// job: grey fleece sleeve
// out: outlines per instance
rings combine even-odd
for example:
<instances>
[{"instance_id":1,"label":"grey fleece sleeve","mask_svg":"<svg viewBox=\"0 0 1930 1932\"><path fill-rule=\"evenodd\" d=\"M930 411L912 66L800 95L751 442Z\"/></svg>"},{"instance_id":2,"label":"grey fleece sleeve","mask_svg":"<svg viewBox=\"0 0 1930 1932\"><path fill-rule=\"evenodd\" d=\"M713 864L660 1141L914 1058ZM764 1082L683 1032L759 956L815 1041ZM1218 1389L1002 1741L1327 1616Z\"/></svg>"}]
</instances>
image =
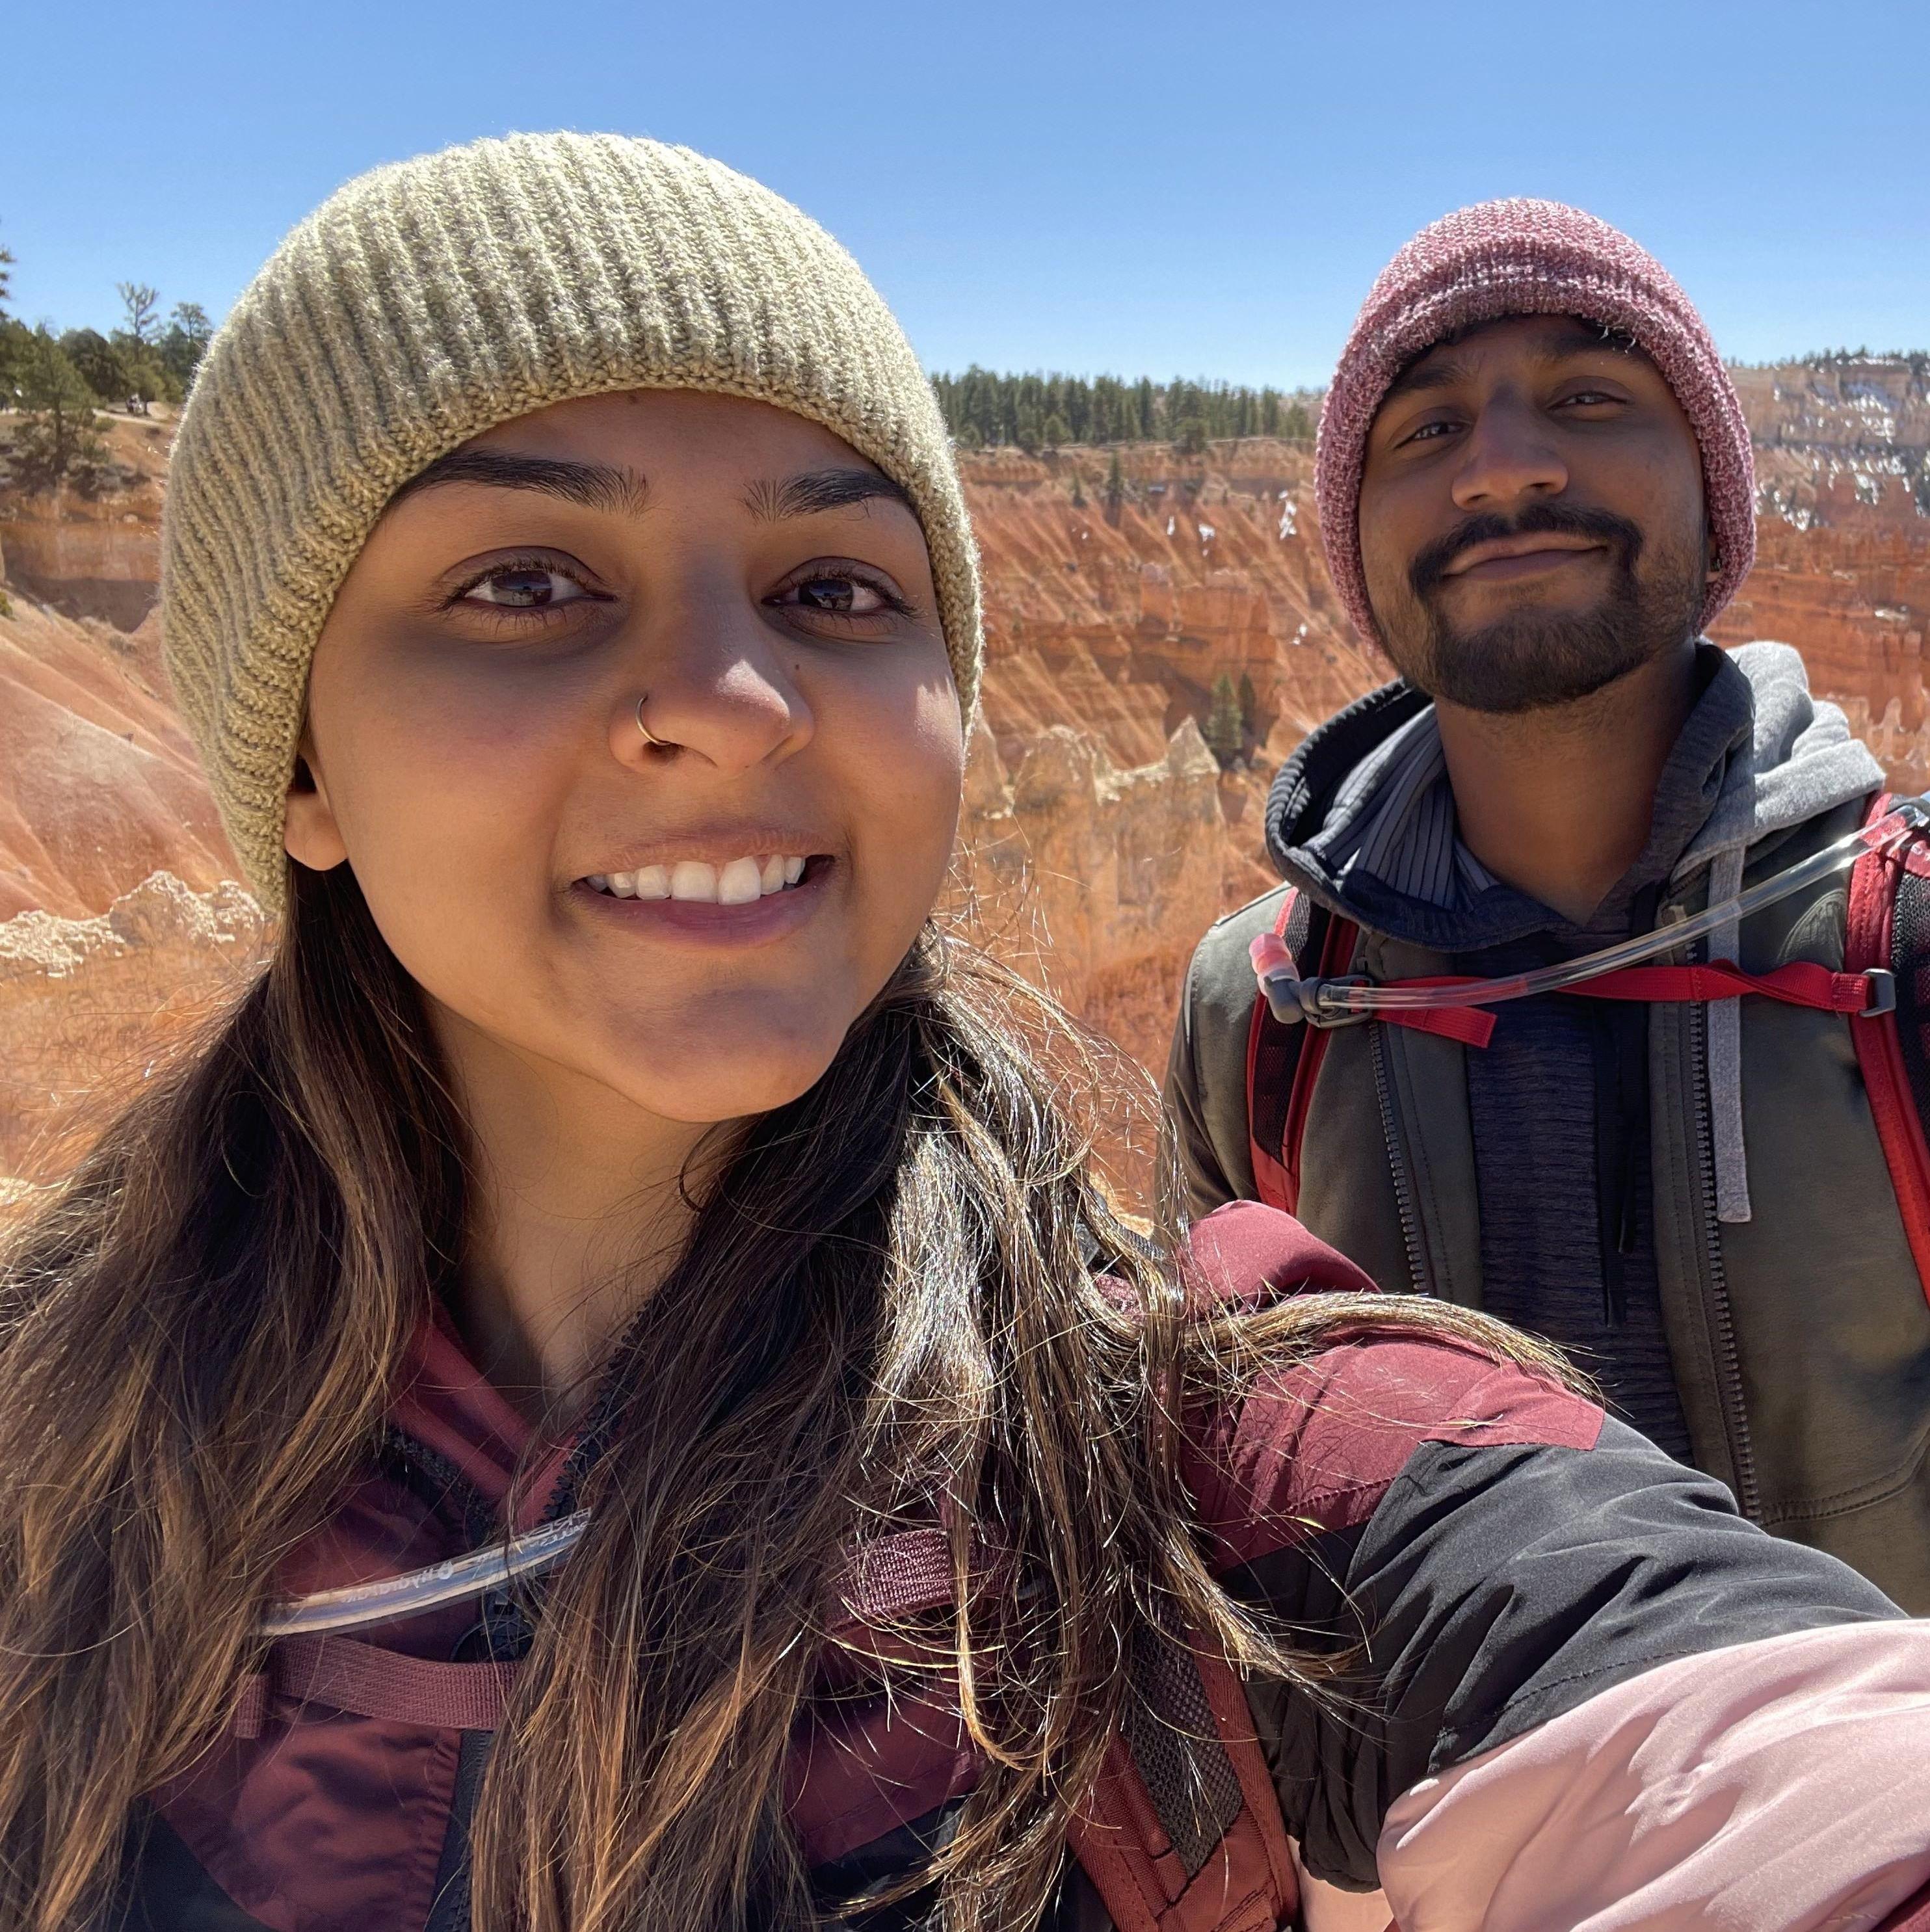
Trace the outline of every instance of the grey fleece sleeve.
<instances>
[{"instance_id":1,"label":"grey fleece sleeve","mask_svg":"<svg viewBox=\"0 0 1930 1932\"><path fill-rule=\"evenodd\" d=\"M1163 1093L1162 1220L1175 1228L1198 1220L1238 1196L1220 1163L1203 1117L1194 1044L1194 974L1199 957L1196 951L1184 982L1181 1006L1172 1041Z\"/></svg>"},{"instance_id":2,"label":"grey fleece sleeve","mask_svg":"<svg viewBox=\"0 0 1930 1932\"><path fill-rule=\"evenodd\" d=\"M1184 981L1163 1090L1165 1135L1170 1158L1165 1162L1162 1210L1174 1225L1195 1222L1230 1200L1257 1198L1251 1162L1246 1089L1247 1048L1256 988L1247 950L1253 937L1271 928L1286 888L1283 886L1227 915L1210 928L1194 952Z\"/></svg>"}]
</instances>

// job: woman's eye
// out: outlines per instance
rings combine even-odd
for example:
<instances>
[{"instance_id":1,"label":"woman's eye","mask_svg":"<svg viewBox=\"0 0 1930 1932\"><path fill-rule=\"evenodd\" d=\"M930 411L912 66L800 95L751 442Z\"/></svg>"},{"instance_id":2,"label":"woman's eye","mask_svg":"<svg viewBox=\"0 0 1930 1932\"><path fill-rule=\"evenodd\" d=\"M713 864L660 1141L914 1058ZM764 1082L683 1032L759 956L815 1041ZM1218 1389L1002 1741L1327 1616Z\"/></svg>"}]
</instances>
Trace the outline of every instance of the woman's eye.
<instances>
[{"instance_id":1,"label":"woman's eye","mask_svg":"<svg viewBox=\"0 0 1930 1932\"><path fill-rule=\"evenodd\" d=\"M842 571L819 571L797 579L773 601L813 613L846 617L871 616L902 609L902 604L879 584Z\"/></svg>"},{"instance_id":2,"label":"woman's eye","mask_svg":"<svg viewBox=\"0 0 1930 1932\"><path fill-rule=\"evenodd\" d=\"M537 566L515 566L491 571L465 592L462 600L518 610L539 609L581 601L588 594L577 580L554 568Z\"/></svg>"}]
</instances>

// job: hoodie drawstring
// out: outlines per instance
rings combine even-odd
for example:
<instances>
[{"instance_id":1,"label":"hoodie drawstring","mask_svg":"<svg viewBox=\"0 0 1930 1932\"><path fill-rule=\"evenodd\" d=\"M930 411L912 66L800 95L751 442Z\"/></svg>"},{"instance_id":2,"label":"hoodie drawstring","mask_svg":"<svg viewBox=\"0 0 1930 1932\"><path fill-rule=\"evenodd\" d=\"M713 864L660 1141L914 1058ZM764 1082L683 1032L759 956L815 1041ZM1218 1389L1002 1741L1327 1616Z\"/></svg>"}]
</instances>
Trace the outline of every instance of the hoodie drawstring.
<instances>
[{"instance_id":1,"label":"hoodie drawstring","mask_svg":"<svg viewBox=\"0 0 1930 1932\"><path fill-rule=\"evenodd\" d=\"M1708 1065L1718 1220L1723 1223L1744 1223L1751 1220L1742 1111L1740 1000L1712 1000L1704 1010L1707 1016ZM1732 901L1739 894L1745 859L1745 848L1739 844L1717 851L1710 862L1709 898L1716 903ZM1739 944L1739 922L1733 916L1710 934L1707 956L1712 958L1735 959Z\"/></svg>"}]
</instances>

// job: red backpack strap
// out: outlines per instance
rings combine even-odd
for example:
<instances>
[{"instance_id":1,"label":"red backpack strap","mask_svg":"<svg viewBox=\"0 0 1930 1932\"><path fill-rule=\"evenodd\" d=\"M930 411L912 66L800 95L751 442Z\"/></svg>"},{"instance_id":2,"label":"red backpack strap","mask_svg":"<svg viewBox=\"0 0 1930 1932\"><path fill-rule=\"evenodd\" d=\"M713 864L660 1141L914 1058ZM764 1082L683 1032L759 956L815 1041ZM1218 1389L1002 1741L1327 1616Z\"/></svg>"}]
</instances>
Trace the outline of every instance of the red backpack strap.
<instances>
[{"instance_id":1,"label":"red backpack strap","mask_svg":"<svg viewBox=\"0 0 1930 1932\"><path fill-rule=\"evenodd\" d=\"M1300 1190L1300 1154L1312 1094L1327 1048L1326 1029L1283 1024L1275 1018L1264 994L1256 992L1250 1019L1247 1060L1247 1105L1250 1160L1259 1200L1290 1214L1297 1211ZM1273 928L1297 959L1317 944L1320 976L1344 972L1351 961L1358 929L1352 922L1320 913L1297 889L1288 888Z\"/></svg>"},{"instance_id":2,"label":"red backpack strap","mask_svg":"<svg viewBox=\"0 0 1930 1932\"><path fill-rule=\"evenodd\" d=\"M1148 1631L1136 1649L1127 1720L1109 1750L1100 1780L1076 1816L1068 1840L1118 1932L1273 1932L1294 1924L1298 1891L1280 1809L1240 1681L1222 1656L1205 1646L1189 1647Z\"/></svg>"},{"instance_id":3,"label":"red backpack strap","mask_svg":"<svg viewBox=\"0 0 1930 1932\"><path fill-rule=\"evenodd\" d=\"M1241 1683L1221 1656L1142 1631L1134 1646L1126 1720L1109 1745L1100 1779L1069 1826L1068 1844L1121 1932L1275 1932L1292 1924L1298 1890L1281 1813ZM952 1600L954 1580L948 1540L936 1527L891 1534L857 1552L839 1588L845 1613L842 1640L860 1640L863 1628ZM906 1804L880 1810L875 1766L863 1772L867 1791L827 1792L792 1810L807 1827L835 1797L850 1807L828 1822L857 1843L899 1821ZM912 1764L894 1768L918 1789L920 1804L956 1789L968 1749L947 1736L923 1778ZM821 1820L817 1850L830 1847Z\"/></svg>"},{"instance_id":4,"label":"red backpack strap","mask_svg":"<svg viewBox=\"0 0 1930 1932\"><path fill-rule=\"evenodd\" d=\"M244 1679L241 1700L230 1722L234 1736L256 1738L275 1714L309 1706L429 1728L489 1731L498 1729L519 1668L514 1662L449 1663L416 1658L343 1636L325 1634L284 1638L272 1645L263 1668Z\"/></svg>"},{"instance_id":5,"label":"red backpack strap","mask_svg":"<svg viewBox=\"0 0 1930 1932\"><path fill-rule=\"evenodd\" d=\"M1919 834L1896 844L1874 848L1856 861L1850 877L1844 960L1846 973L1881 969L1897 975L1896 1008L1849 1022L1872 1113L1921 1282L1930 1298L1930 1147L1913 1088L1902 1029L1905 1009L1910 1024L1920 1026L1923 1004L1919 982L1930 976L1930 907L1916 904L1925 890L1916 883L1930 877L1930 848ZM1897 951L1900 894L1906 877L1910 880L1911 906L1901 955ZM1889 797L1883 794L1873 801L1867 822L1880 820L1889 808Z\"/></svg>"}]
</instances>

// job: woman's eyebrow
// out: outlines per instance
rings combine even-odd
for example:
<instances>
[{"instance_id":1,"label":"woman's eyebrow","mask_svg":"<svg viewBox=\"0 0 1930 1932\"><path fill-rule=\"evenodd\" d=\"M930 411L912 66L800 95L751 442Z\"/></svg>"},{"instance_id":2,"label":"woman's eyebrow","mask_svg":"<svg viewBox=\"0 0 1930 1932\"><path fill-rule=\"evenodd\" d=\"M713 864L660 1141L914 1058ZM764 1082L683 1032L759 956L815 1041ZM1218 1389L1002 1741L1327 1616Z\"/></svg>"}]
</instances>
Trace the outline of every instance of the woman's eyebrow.
<instances>
[{"instance_id":1,"label":"woman's eyebrow","mask_svg":"<svg viewBox=\"0 0 1930 1932\"><path fill-rule=\"evenodd\" d=\"M389 500L392 505L421 490L445 484L463 483L539 491L596 511L637 514L644 508L649 492L647 480L635 471L599 464L525 454L503 449L457 449L435 460L404 484Z\"/></svg>"},{"instance_id":2,"label":"woman's eyebrow","mask_svg":"<svg viewBox=\"0 0 1930 1932\"><path fill-rule=\"evenodd\" d=\"M878 497L896 501L916 512L908 493L894 480L877 472L856 468L836 468L800 473L782 482L764 481L752 486L743 499L749 508L761 518L773 521L849 506Z\"/></svg>"}]
</instances>

